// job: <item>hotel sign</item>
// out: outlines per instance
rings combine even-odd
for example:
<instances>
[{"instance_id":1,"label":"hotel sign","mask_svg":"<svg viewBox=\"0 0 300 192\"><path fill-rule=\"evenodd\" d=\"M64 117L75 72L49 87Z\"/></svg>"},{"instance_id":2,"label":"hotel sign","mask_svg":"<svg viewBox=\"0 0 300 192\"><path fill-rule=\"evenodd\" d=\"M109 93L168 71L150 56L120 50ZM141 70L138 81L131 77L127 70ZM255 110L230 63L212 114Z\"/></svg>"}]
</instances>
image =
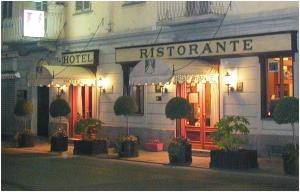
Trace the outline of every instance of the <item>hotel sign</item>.
<instances>
[{"instance_id":1,"label":"hotel sign","mask_svg":"<svg viewBox=\"0 0 300 192\"><path fill-rule=\"evenodd\" d=\"M202 57L211 56L223 56L228 55L247 54L251 54L264 52L287 51L291 50L292 46L291 33L286 33L282 34L272 34L268 35L252 36L236 38L228 38L211 40L197 41L185 43L164 44L151 46L138 47L116 48L116 63L122 62L135 61L152 58L162 58L166 59L171 58Z\"/></svg>"},{"instance_id":2,"label":"hotel sign","mask_svg":"<svg viewBox=\"0 0 300 192\"><path fill-rule=\"evenodd\" d=\"M70 53L62 53L62 64L65 65L73 65L71 66L80 65L96 65L98 64L99 56L99 52L98 50L95 50L91 51L74 52Z\"/></svg>"}]
</instances>

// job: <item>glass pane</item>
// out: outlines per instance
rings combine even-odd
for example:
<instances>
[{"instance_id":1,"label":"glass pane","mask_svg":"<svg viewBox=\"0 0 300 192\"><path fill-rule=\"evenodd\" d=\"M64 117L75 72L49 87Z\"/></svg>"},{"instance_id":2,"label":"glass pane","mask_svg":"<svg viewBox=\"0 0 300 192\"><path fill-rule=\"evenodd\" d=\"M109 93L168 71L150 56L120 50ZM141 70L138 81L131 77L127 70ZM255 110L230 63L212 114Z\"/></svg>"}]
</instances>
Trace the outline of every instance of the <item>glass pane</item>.
<instances>
[{"instance_id":1,"label":"glass pane","mask_svg":"<svg viewBox=\"0 0 300 192\"><path fill-rule=\"evenodd\" d=\"M79 11L83 9L83 2L81 1L77 1L76 4L76 11Z\"/></svg>"},{"instance_id":2,"label":"glass pane","mask_svg":"<svg viewBox=\"0 0 300 192\"><path fill-rule=\"evenodd\" d=\"M188 124L191 125L196 126L200 126L200 113L199 96L199 92L197 90L197 84L195 83L189 83L191 84L187 84L187 94L188 98L187 98L189 103L191 104L192 108L192 115L190 119L188 120Z\"/></svg>"},{"instance_id":3,"label":"glass pane","mask_svg":"<svg viewBox=\"0 0 300 192\"><path fill-rule=\"evenodd\" d=\"M270 58L268 59L267 72L267 110L268 116L271 116L273 112L275 106L280 98L280 58Z\"/></svg>"},{"instance_id":4,"label":"glass pane","mask_svg":"<svg viewBox=\"0 0 300 192\"><path fill-rule=\"evenodd\" d=\"M84 1L84 10L89 10L90 8L90 2L88 1Z\"/></svg>"},{"instance_id":5,"label":"glass pane","mask_svg":"<svg viewBox=\"0 0 300 192\"><path fill-rule=\"evenodd\" d=\"M284 92L284 96L293 96L293 71L292 58L290 57L284 57L283 60L283 73L284 89L283 94Z\"/></svg>"}]
</instances>

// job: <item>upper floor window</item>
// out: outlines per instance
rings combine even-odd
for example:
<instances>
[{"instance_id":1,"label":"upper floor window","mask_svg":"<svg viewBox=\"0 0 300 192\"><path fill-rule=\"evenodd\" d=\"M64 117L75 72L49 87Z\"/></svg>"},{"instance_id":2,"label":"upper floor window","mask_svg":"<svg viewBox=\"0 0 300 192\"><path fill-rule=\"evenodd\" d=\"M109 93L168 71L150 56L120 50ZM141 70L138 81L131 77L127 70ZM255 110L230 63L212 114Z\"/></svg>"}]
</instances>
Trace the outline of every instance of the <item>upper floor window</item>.
<instances>
[{"instance_id":1,"label":"upper floor window","mask_svg":"<svg viewBox=\"0 0 300 192\"><path fill-rule=\"evenodd\" d=\"M42 11L47 11L47 1L43 1L39 2L36 2L36 9Z\"/></svg>"},{"instance_id":2,"label":"upper floor window","mask_svg":"<svg viewBox=\"0 0 300 192\"><path fill-rule=\"evenodd\" d=\"M123 4L123 6L131 5L143 3L146 1L125 1Z\"/></svg>"},{"instance_id":3,"label":"upper floor window","mask_svg":"<svg viewBox=\"0 0 300 192\"><path fill-rule=\"evenodd\" d=\"M3 1L2 3L1 1L2 11L2 19L9 18L13 17L12 16L12 3L14 2L10 1Z\"/></svg>"},{"instance_id":4,"label":"upper floor window","mask_svg":"<svg viewBox=\"0 0 300 192\"><path fill-rule=\"evenodd\" d=\"M273 113L275 107L279 100L285 97L289 97L294 95L293 68L293 62L292 57L270 57L265 59L265 63L262 76L263 85L262 86L263 93L262 96L262 101L264 101L262 104L262 117L271 117Z\"/></svg>"},{"instance_id":5,"label":"upper floor window","mask_svg":"<svg viewBox=\"0 0 300 192\"><path fill-rule=\"evenodd\" d=\"M76 12L80 12L89 11L91 10L91 5L90 1L76 1L76 3L75 8Z\"/></svg>"},{"instance_id":6,"label":"upper floor window","mask_svg":"<svg viewBox=\"0 0 300 192\"><path fill-rule=\"evenodd\" d=\"M138 112L137 110L136 114L144 114L144 86L142 85L138 85L132 86L134 85L129 85L129 75L132 70L134 66L135 65L126 64L124 65L122 65L123 73L123 95L125 95L132 96L135 100L138 106Z\"/></svg>"}]
</instances>

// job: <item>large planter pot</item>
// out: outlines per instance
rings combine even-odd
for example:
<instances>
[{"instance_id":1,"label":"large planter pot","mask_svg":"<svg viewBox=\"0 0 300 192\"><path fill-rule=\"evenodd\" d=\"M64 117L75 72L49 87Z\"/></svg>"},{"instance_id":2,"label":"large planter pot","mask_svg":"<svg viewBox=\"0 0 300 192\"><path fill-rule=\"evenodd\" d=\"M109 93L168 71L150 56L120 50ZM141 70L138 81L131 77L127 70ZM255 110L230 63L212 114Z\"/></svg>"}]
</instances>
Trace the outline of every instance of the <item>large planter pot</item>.
<instances>
[{"instance_id":1,"label":"large planter pot","mask_svg":"<svg viewBox=\"0 0 300 192\"><path fill-rule=\"evenodd\" d=\"M34 145L34 137L31 135L24 134L20 134L18 137L18 147L33 147Z\"/></svg>"},{"instance_id":2,"label":"large planter pot","mask_svg":"<svg viewBox=\"0 0 300 192\"><path fill-rule=\"evenodd\" d=\"M92 141L86 140L81 140L79 141L74 141L74 147L73 154L76 155L95 155L100 154L107 153L107 141L105 140L90 140Z\"/></svg>"},{"instance_id":3,"label":"large planter pot","mask_svg":"<svg viewBox=\"0 0 300 192\"><path fill-rule=\"evenodd\" d=\"M68 137L66 136L61 136L59 137L55 136L51 138L51 151L54 152L60 152L67 151L68 149Z\"/></svg>"},{"instance_id":4,"label":"large planter pot","mask_svg":"<svg viewBox=\"0 0 300 192\"><path fill-rule=\"evenodd\" d=\"M192 145L190 144L185 145L179 146L182 148L178 150L180 152L176 155L168 153L169 155L169 160L171 165L190 165L192 162Z\"/></svg>"},{"instance_id":5,"label":"large planter pot","mask_svg":"<svg viewBox=\"0 0 300 192\"><path fill-rule=\"evenodd\" d=\"M118 153L119 155L119 157L137 157L139 155L138 150L138 146L137 142L129 141L126 141L122 142L120 150Z\"/></svg>"},{"instance_id":6,"label":"large planter pot","mask_svg":"<svg viewBox=\"0 0 300 192\"><path fill-rule=\"evenodd\" d=\"M257 150L244 150L232 151L216 150L212 150L210 154L211 159L210 164L210 168L215 168L236 169L241 169L258 168L257 154Z\"/></svg>"},{"instance_id":7,"label":"large planter pot","mask_svg":"<svg viewBox=\"0 0 300 192\"><path fill-rule=\"evenodd\" d=\"M283 161L283 165L284 171L286 174L293 175L298 175L299 173L299 158L298 153L293 154L283 153L282 155Z\"/></svg>"}]
</instances>

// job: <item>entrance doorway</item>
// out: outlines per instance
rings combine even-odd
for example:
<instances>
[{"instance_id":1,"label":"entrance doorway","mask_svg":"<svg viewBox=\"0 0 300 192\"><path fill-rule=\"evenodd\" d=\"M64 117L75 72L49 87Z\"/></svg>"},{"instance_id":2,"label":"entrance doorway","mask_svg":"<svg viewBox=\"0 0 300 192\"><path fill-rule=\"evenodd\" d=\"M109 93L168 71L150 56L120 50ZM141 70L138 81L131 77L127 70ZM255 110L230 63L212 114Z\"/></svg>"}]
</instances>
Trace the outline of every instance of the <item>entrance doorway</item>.
<instances>
[{"instance_id":1,"label":"entrance doorway","mask_svg":"<svg viewBox=\"0 0 300 192\"><path fill-rule=\"evenodd\" d=\"M40 136L48 136L48 132L49 116L49 88L45 86L41 87L38 87L37 93L38 97L37 104L37 135Z\"/></svg>"},{"instance_id":2,"label":"entrance doorway","mask_svg":"<svg viewBox=\"0 0 300 192\"><path fill-rule=\"evenodd\" d=\"M92 103L92 97L93 93L92 89L94 89L90 86L75 86L71 85L69 91L70 95L71 115L69 123L69 137L74 137L79 138L80 134L76 132L75 127L76 122L81 118L91 118L92 116Z\"/></svg>"},{"instance_id":3,"label":"entrance doorway","mask_svg":"<svg viewBox=\"0 0 300 192\"><path fill-rule=\"evenodd\" d=\"M203 83L188 83L186 82L181 84L177 84L177 96L184 98L188 100L192 107L192 116L188 119L182 119L177 122L177 137L180 133L180 135L189 139L194 149L209 149L207 150L215 149L216 147L215 143L211 140L209 136L216 128L214 127L215 123L219 120L219 106L218 85L207 82Z\"/></svg>"}]
</instances>

